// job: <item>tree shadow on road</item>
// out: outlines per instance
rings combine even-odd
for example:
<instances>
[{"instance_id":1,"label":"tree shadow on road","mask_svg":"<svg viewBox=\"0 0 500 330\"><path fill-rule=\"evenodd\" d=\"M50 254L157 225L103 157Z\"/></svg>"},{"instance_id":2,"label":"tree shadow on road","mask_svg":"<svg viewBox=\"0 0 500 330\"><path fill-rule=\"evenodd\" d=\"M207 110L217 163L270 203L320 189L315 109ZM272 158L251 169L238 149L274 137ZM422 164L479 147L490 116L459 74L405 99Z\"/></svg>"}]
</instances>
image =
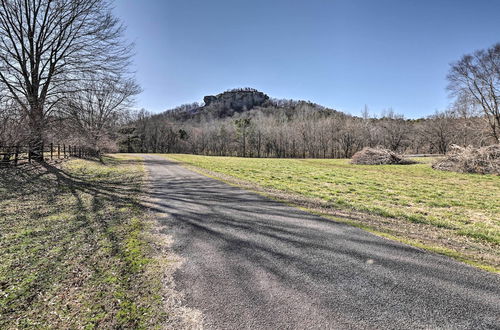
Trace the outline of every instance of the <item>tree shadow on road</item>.
<instances>
[{"instance_id":1,"label":"tree shadow on road","mask_svg":"<svg viewBox=\"0 0 500 330\"><path fill-rule=\"evenodd\" d=\"M446 324L473 324L484 317L499 312L500 283L497 276L458 263L450 259L373 235L363 230L314 215L209 178L182 173L183 175L157 174L151 184L155 210L166 215L162 220L168 232L174 232L177 252L187 258L188 265L178 275L182 287L190 290L210 290L210 294L223 301L227 292L236 291L253 301L266 301L272 294L262 287L263 278L280 287L287 287L291 299L310 299L312 289L316 303L325 306L336 305L346 315L357 309L360 318L372 319L386 313L390 305L402 312L386 316L401 327L409 320L407 311L415 311L419 319ZM194 269L205 278L210 278L212 288L193 288ZM434 313L436 304L446 305L450 312L438 315ZM364 302L363 308L352 305L352 301ZM471 310L476 310L475 317L471 319ZM232 286L226 292L225 286ZM415 309L416 300L420 306Z\"/></svg>"}]
</instances>

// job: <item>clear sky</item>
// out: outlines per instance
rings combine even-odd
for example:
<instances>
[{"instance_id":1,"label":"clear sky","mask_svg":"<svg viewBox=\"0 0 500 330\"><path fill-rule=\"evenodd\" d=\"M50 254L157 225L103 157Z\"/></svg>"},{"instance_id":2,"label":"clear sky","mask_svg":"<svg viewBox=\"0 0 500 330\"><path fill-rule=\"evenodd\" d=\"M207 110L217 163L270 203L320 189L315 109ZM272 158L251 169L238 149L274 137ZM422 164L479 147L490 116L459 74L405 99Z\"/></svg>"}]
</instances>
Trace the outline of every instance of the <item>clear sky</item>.
<instances>
[{"instance_id":1,"label":"clear sky","mask_svg":"<svg viewBox=\"0 0 500 330\"><path fill-rule=\"evenodd\" d=\"M159 112L184 103L201 102L204 96L218 93L235 87L253 87L277 98L309 100L319 104L358 115L366 103L373 114L390 107L410 118L425 116L449 105L446 77L449 67L449 63L474 50L489 47L500 40L500 0L253 0L115 0L115 13L128 26L126 37L136 44L135 71L144 91L138 98L137 106L153 112Z\"/></svg>"}]
</instances>

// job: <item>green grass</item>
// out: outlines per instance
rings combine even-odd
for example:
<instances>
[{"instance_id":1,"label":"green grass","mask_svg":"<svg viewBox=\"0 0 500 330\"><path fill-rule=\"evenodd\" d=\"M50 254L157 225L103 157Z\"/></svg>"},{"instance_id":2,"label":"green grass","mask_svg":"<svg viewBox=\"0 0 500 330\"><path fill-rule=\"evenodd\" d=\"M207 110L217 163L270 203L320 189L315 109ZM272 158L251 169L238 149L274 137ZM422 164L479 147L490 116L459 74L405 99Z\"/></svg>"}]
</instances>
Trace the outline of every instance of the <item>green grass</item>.
<instances>
[{"instance_id":1,"label":"green grass","mask_svg":"<svg viewBox=\"0 0 500 330\"><path fill-rule=\"evenodd\" d=\"M33 168L28 165L18 168L0 170L0 328L148 328L160 325L165 316L162 311L161 277L152 277L148 268L157 267L159 260L154 257L148 234L151 225L139 200L145 173L140 159L122 156L104 157L104 163L82 160L71 160L63 163L60 169L49 165Z\"/></svg>"},{"instance_id":2,"label":"green grass","mask_svg":"<svg viewBox=\"0 0 500 330\"><path fill-rule=\"evenodd\" d=\"M228 157L213 157L189 155L168 155L168 157L209 171L223 174L255 184L260 187L268 188L323 201L329 207L342 210L352 210L398 220L402 226L406 223L427 225L432 228L441 229L455 236L485 244L496 246L497 254L500 243L500 176L463 174L433 170L430 165L431 160L427 159L422 164L410 165L387 165L371 166L353 165L344 159L259 159Z\"/></svg>"}]
</instances>

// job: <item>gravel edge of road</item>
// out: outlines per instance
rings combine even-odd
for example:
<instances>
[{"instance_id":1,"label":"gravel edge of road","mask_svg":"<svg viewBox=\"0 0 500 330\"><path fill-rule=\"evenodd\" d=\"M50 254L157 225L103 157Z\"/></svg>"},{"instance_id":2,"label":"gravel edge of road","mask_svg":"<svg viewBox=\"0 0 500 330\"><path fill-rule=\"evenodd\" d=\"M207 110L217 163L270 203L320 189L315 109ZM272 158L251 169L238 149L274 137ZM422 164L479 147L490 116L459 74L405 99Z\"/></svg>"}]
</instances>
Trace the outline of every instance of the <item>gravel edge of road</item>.
<instances>
[{"instance_id":1,"label":"gravel edge of road","mask_svg":"<svg viewBox=\"0 0 500 330\"><path fill-rule=\"evenodd\" d=\"M153 211L154 199L151 195L151 179L150 171L144 161L143 164L145 171L144 186L143 184L144 193L142 201L147 210L147 216L150 220L151 226L149 233L152 243L157 254L161 254L161 258L169 261L160 265L160 269L156 269L161 273L163 288L161 294L165 312L167 313L167 321L162 325L164 329L181 330L199 330L203 329L203 314L201 311L188 307L184 305L184 293L176 288L176 284L174 280L175 273L184 264L185 260L171 249L174 242L172 235L165 233L163 225L158 221L166 215L159 212Z\"/></svg>"}]
</instances>

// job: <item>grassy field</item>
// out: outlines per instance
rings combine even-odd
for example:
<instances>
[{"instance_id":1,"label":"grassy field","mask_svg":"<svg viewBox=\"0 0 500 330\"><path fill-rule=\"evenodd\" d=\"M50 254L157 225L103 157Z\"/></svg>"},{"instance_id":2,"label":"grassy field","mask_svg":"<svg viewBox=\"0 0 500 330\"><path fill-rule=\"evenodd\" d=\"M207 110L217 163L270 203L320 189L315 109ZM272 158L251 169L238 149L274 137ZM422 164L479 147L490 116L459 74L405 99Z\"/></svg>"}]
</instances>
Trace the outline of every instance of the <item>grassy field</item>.
<instances>
[{"instance_id":1,"label":"grassy field","mask_svg":"<svg viewBox=\"0 0 500 330\"><path fill-rule=\"evenodd\" d=\"M167 155L172 159L203 169L214 176L236 183L251 184L254 188L291 202L311 208L311 201L316 201L319 206L315 211L337 215L337 219L353 223L381 234L452 256L459 259L489 270L498 271L500 267L500 176L463 174L433 170L430 165L431 159L426 159L423 164L366 166L353 165L346 160L304 159L257 159L226 157L212 157L188 155ZM298 196L309 202L301 204ZM348 212L335 212L327 210L343 210Z\"/></svg>"},{"instance_id":2,"label":"grassy field","mask_svg":"<svg viewBox=\"0 0 500 330\"><path fill-rule=\"evenodd\" d=\"M163 310L161 276L153 275L155 271L161 271L165 260L155 254L149 233L151 224L144 209L139 202L145 173L141 161L134 157L116 156L104 158L104 164L95 161L71 160L58 165L28 166L0 170L0 328L148 328L161 325L166 316Z\"/></svg>"}]
</instances>

